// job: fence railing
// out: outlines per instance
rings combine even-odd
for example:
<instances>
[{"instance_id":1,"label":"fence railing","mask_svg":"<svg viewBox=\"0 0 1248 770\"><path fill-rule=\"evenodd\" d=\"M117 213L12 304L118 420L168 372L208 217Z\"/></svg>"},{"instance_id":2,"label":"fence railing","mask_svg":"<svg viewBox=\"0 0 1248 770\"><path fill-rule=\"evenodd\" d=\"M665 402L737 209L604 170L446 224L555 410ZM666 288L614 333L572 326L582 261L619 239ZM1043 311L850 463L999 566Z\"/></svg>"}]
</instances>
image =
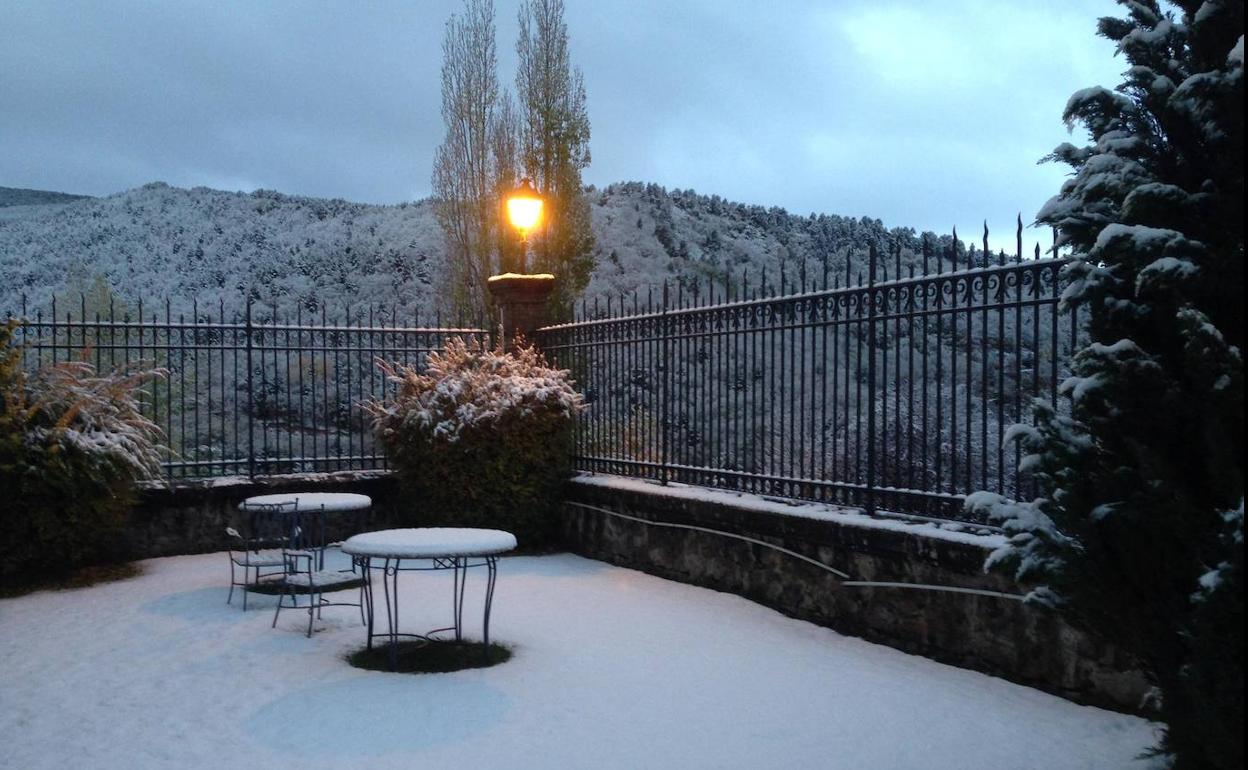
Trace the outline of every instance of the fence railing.
<instances>
[{"instance_id":1,"label":"fence railing","mask_svg":"<svg viewBox=\"0 0 1248 770\"><path fill-rule=\"evenodd\" d=\"M855 273L849 254L837 275L825 260L821 274L792 286L785 282L684 284L582 307L580 320L539 330L536 341L558 365L571 370L590 407L579 420L574 458L579 469L950 519L965 519L963 496L981 488L1024 499L1035 492L1016 448L1002 445L1007 425L1029 419L1031 399L1042 398L1059 407L1058 387L1084 331L1076 311L1060 310L1062 259L1023 259L1019 253L989 261L987 242L977 258L924 241L921 250L903 255L899 244L884 256L872 247L864 274ZM86 355L100 370L139 362L168 369L168 377L149 385L144 410L167 433L170 478L386 468L360 401L388 396L390 386L374 364L375 358L419 366L452 335L490 343L484 328L427 326L371 311L347 313L345 319L286 317L254 305L228 317L221 301L209 311L194 303L177 314L167 302L157 313L90 306L85 295L72 308L20 309L26 323L18 333L28 367Z\"/></svg>"},{"instance_id":2,"label":"fence railing","mask_svg":"<svg viewBox=\"0 0 1248 770\"><path fill-rule=\"evenodd\" d=\"M904 265L900 246L886 257L871 248L867 275L831 275L825 262L821 283L778 296L776 286L733 287L734 301L723 301L712 282L691 303L681 287L583 312L582 320L541 329L537 341L560 366L572 370L589 405L579 424L575 462L580 469L942 518L968 519L962 504L967 493L986 488L1019 499L1031 494L1033 483L1019 467L1019 451L1002 443L1008 425L1029 419L1031 399L1043 398L1057 405L1058 388L1082 331L1077 312L1058 309L1064 260L999 256L986 265L987 243L978 265L957 265L958 253L939 254L925 241L921 255L910 255Z\"/></svg>"},{"instance_id":3,"label":"fence railing","mask_svg":"<svg viewBox=\"0 0 1248 770\"><path fill-rule=\"evenodd\" d=\"M170 478L196 478L229 475L257 476L300 472L380 469L387 466L360 402L389 395L392 387L373 363L378 359L422 367L429 352L441 348L452 335L489 343L489 334L484 329L424 327L411 318L409 326L392 313L346 312L343 319L332 322L323 311L312 319L298 312L291 319L252 305L229 317L222 302L209 310L192 303L189 318L166 303L159 313L118 312L115 307L91 310L85 297L73 307L31 312L23 304L18 338L27 367L85 357L101 371L138 364L164 368L169 375L146 386L143 412L162 428L171 451L165 466Z\"/></svg>"}]
</instances>

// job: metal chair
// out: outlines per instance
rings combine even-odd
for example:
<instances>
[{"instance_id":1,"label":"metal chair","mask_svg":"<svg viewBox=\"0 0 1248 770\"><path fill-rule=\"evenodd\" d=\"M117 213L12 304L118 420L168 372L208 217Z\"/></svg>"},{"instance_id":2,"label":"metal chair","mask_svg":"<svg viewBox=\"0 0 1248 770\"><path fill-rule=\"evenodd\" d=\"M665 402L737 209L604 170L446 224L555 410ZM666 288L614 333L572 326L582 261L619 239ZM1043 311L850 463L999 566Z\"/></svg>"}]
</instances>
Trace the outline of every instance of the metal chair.
<instances>
[{"instance_id":1,"label":"metal chair","mask_svg":"<svg viewBox=\"0 0 1248 770\"><path fill-rule=\"evenodd\" d=\"M354 560L348 570L325 570L325 553L329 546L326 541L325 510L321 509L299 511L290 542L281 551L284 576L281 580L283 590L279 598L271 627L275 627L282 609L303 609L309 615L307 637L311 636L315 619L320 618L322 608L329 606L353 606L359 608L362 623L367 624L364 596L365 577L356 573ZM322 594L352 589L359 588L359 602L327 601ZM307 604L300 604L299 596L307 596Z\"/></svg>"},{"instance_id":2,"label":"metal chair","mask_svg":"<svg viewBox=\"0 0 1248 770\"><path fill-rule=\"evenodd\" d=\"M292 520L296 504L282 504L252 506L247 509L248 519L244 527L245 535L235 528L227 526L226 532L232 539L228 553L230 566L230 587L226 604L231 604L235 587L241 587L243 592L243 611L247 610L249 588L268 578L267 582L275 582L286 573L283 551L289 544L292 530ZM242 573L242 580L237 579L240 569Z\"/></svg>"}]
</instances>

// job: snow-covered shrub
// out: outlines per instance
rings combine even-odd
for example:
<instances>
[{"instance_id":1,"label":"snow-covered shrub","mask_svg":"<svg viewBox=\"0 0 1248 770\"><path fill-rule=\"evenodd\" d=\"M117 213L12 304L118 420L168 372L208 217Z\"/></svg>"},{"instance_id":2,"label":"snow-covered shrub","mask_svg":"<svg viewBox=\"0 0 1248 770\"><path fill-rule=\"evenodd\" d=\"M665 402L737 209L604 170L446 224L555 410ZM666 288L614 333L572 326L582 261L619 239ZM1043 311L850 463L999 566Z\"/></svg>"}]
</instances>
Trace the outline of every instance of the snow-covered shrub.
<instances>
[{"instance_id":1,"label":"snow-covered shrub","mask_svg":"<svg viewBox=\"0 0 1248 770\"><path fill-rule=\"evenodd\" d=\"M378 435L409 496L410 524L494 527L512 531L525 547L547 546L554 534L563 483L571 472L570 449L575 414L582 406L582 398L573 388L567 371L550 368L540 353L529 347L505 353L452 339L443 351L431 353L424 373L401 365L378 364L398 388L393 401L367 403Z\"/></svg>"},{"instance_id":2,"label":"snow-covered shrub","mask_svg":"<svg viewBox=\"0 0 1248 770\"><path fill-rule=\"evenodd\" d=\"M21 351L13 342L16 321L0 327L0 484L4 497L0 512L0 584L18 585L119 556L119 537L134 499L135 481L161 475L160 429L140 413L140 385L162 372L129 370L97 375L88 363L76 361L57 362L29 374L23 370Z\"/></svg>"},{"instance_id":3,"label":"snow-covered shrub","mask_svg":"<svg viewBox=\"0 0 1248 770\"><path fill-rule=\"evenodd\" d=\"M1156 0L1122 0L1126 18L1101 18L1099 33L1116 42L1129 67L1117 89L1087 88L1069 98L1064 120L1085 126L1093 143L1084 147L1062 144L1051 157L1071 166L1074 172L1036 218L1059 229L1058 243L1072 249L1063 301L1088 313L1090 342L1073 357L1073 377L1061 386L1070 414L1037 403L1032 426L1012 430L1041 489L1037 499L1019 503L981 492L967 504L1002 523L1010 539L989 561L1034 586L1031 595L1137 657L1155 681L1166 731L1161 750L1179 767L1244 767L1242 537L1244 481L1243 2L1189 0L1163 8Z\"/></svg>"}]
</instances>

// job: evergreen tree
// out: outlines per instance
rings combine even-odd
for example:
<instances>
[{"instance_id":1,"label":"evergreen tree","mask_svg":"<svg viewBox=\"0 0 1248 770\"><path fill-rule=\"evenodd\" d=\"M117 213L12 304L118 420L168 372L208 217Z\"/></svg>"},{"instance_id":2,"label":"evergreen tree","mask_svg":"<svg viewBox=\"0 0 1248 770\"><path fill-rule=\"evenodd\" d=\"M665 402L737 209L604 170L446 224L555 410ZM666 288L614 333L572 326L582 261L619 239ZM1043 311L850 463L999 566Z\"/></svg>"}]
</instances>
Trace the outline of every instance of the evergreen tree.
<instances>
[{"instance_id":1,"label":"evergreen tree","mask_svg":"<svg viewBox=\"0 0 1248 770\"><path fill-rule=\"evenodd\" d=\"M571 65L562 0L529 0L519 10L518 65L516 84L519 106L521 166L545 199L545 226L531 237L534 271L553 273L558 278L551 308L560 318L570 315L572 305L588 283L594 264L594 239L589 202L583 191L581 172L590 162L589 140L590 130L583 79L579 69Z\"/></svg>"},{"instance_id":2,"label":"evergreen tree","mask_svg":"<svg viewBox=\"0 0 1248 770\"><path fill-rule=\"evenodd\" d=\"M1036 474L1043 494L1033 502L1015 503L987 493L973 495L967 504L1002 521L1010 541L989 559L989 566L1013 568L1019 579L1034 586L1028 598L1054 607L1138 657L1156 683L1166 732L1161 748L1179 768L1243 767L1243 303L1243 2L1186 0L1164 10L1155 0L1121 0L1127 18L1101 18L1098 32L1116 42L1129 67L1118 89L1090 88L1075 93L1063 117L1088 129L1093 144L1081 148L1064 143L1050 156L1073 167L1073 174L1036 218L1058 229L1058 245L1072 249L1064 303L1087 308L1091 340L1073 359L1074 376L1061 386L1068 412L1036 403L1033 426L1016 426L1010 433L1027 450L1024 465Z\"/></svg>"}]
</instances>

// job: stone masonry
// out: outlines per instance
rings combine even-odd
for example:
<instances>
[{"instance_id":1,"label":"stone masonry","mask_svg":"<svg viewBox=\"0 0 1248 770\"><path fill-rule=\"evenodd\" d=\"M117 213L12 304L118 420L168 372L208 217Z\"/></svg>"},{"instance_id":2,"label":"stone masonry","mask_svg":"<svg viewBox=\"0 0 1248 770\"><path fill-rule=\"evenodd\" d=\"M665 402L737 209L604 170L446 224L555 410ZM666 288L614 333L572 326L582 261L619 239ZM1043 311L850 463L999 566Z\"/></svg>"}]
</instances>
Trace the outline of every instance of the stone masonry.
<instances>
[{"instance_id":1,"label":"stone masonry","mask_svg":"<svg viewBox=\"0 0 1248 770\"><path fill-rule=\"evenodd\" d=\"M1070 626L1052 612L1005 598L908 589L848 587L832 574L777 550L710 533L645 525L570 504L565 506L564 535L568 548L582 555L673 579L742 595L791 615L849 634L961 667L982 671L1082 702L1125 711L1138 711L1149 684L1133 662L1108 644ZM913 532L875 528L661 494L593 485L573 480L565 499L650 520L687 524L751 537L814 558L859 580L963 587L1016 594L1020 589L1008 577L982 572L988 546L931 536L920 526Z\"/></svg>"}]
</instances>

